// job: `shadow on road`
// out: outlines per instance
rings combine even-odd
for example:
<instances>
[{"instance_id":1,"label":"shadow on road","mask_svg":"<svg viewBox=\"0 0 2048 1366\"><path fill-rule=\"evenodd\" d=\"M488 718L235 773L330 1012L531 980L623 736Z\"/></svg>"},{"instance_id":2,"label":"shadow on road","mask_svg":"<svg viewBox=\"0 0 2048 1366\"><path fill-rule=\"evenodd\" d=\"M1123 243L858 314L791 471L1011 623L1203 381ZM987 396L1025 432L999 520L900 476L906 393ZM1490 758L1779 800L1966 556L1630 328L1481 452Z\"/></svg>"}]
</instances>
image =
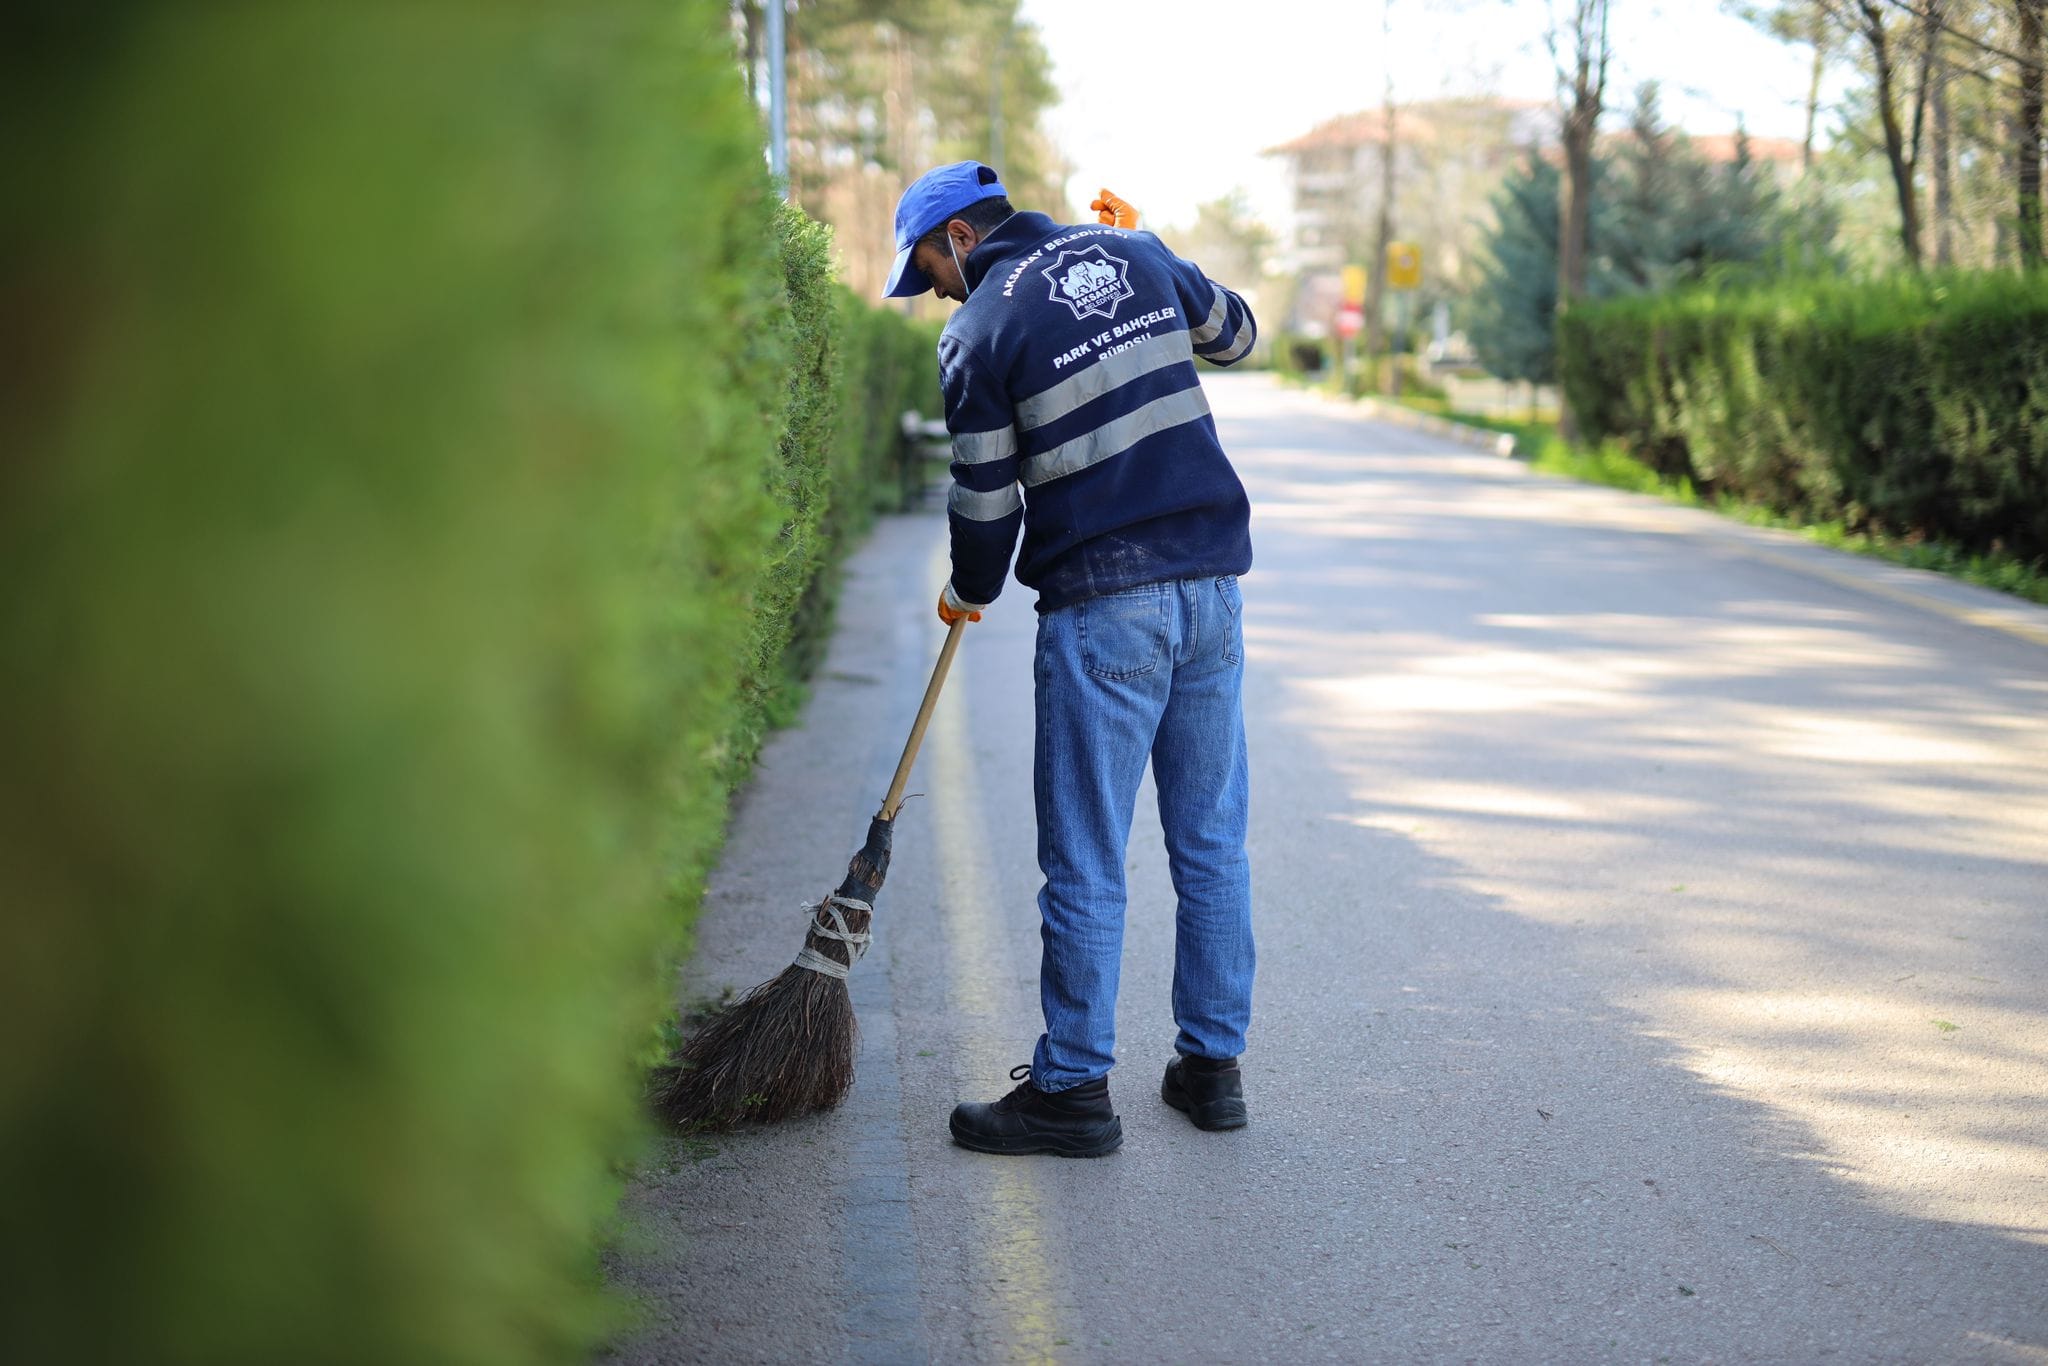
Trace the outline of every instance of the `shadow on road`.
<instances>
[{"instance_id":1,"label":"shadow on road","mask_svg":"<svg viewBox=\"0 0 2048 1366\"><path fill-rule=\"evenodd\" d=\"M903 828L869 991L885 991L890 1030L857 1084L889 1105L668 1150L631 1199L642 1231L619 1276L642 1292L652 1326L618 1360L1567 1361L2048 1361L2048 1018L2042 851L2048 844L2048 670L2038 649L1798 577L1682 531L1655 505L1531 477L1498 461L1365 423L1253 382L1216 386L1220 425L1253 491L1259 563L1246 582L1261 970L1248 1080L1255 1122L1238 1134L1200 1135L1155 1097L1170 1026L1172 896L1148 790L1134 835L1116 1094L1127 1146L1104 1162L1004 1161L953 1149L943 1123L954 1099L988 1093L1037 1033L1028 611L1005 601L965 652ZM859 767L848 733L877 734L926 634L906 627L892 648L838 642L828 675L801 730L779 738L736 826L692 980L703 990L760 980L791 949L758 919L796 896L788 829L831 828L814 774ZM856 620L932 569L943 525L914 517L888 524L847 590Z\"/></svg>"}]
</instances>

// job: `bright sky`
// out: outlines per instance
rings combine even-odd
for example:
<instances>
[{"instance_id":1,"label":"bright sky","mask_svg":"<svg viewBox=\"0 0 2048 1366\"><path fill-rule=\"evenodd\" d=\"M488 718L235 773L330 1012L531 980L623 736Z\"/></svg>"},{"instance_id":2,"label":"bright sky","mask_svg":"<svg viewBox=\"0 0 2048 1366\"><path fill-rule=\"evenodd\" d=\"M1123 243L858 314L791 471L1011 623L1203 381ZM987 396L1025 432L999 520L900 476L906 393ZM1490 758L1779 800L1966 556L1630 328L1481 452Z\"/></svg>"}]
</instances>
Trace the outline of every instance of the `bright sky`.
<instances>
[{"instance_id":1,"label":"bright sky","mask_svg":"<svg viewBox=\"0 0 2048 1366\"><path fill-rule=\"evenodd\" d=\"M1050 131L1076 169L1067 191L1076 208L1105 183L1143 209L1149 224L1189 224L1197 204L1243 187L1270 224L1285 225L1283 163L1258 154L1333 116L1379 105L1385 73L1380 0L1023 0L1022 15L1041 30L1063 101L1049 116ZM1732 132L1740 113L1752 135L1801 138L1810 53L1779 43L1723 11L1717 0L1614 0L1608 105L1624 119L1641 80L1659 80L1667 117L1692 133ZM1396 100L1479 93L1548 101L1556 90L1545 41L1547 0L1390 0Z\"/></svg>"}]
</instances>

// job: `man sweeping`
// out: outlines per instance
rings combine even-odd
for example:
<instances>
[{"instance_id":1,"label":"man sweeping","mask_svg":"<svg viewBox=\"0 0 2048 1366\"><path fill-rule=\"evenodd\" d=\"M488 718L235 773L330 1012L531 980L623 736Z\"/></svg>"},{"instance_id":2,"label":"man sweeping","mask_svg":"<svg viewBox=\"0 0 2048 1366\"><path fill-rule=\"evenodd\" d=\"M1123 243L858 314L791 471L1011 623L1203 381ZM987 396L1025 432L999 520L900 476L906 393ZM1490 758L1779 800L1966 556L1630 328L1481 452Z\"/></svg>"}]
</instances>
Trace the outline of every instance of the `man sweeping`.
<instances>
[{"instance_id":1,"label":"man sweeping","mask_svg":"<svg viewBox=\"0 0 2048 1366\"><path fill-rule=\"evenodd\" d=\"M958 303L938 347L955 482L949 502L952 575L937 604L941 621L974 620L999 597L1015 551L1018 582L1037 591L1035 798L1039 845L1044 1033L1002 1100L958 1105L950 1121L956 1143L985 1153L1105 1156L1123 1141L1108 1089L1126 900L1125 854L1136 797L1148 760L1153 768L1177 908L1173 1008L1178 1029L1161 1096L1203 1130L1233 1129L1247 1122L1238 1063L1249 1021L1254 962L1246 836L1249 773L1241 705L1243 642L1238 576L1251 567L1248 499L1219 442L1194 361L1228 366L1250 352L1256 325L1244 301L1136 226L1136 213L1104 190L1101 223L1064 226L1042 213L1014 211L993 169L971 161L937 167L908 187L897 207L889 298L933 291Z\"/></svg>"}]
</instances>

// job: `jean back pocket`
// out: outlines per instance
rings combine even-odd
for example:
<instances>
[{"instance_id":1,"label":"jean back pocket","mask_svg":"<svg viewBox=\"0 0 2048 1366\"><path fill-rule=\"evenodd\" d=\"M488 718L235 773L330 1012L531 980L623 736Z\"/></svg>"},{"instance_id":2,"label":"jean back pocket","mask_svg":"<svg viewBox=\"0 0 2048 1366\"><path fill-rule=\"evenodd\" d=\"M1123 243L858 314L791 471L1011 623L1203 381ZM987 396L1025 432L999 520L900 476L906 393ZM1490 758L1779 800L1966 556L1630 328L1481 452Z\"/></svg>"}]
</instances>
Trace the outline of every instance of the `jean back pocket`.
<instances>
[{"instance_id":1,"label":"jean back pocket","mask_svg":"<svg viewBox=\"0 0 2048 1366\"><path fill-rule=\"evenodd\" d=\"M1216 578L1215 587L1224 609L1225 627L1225 639L1223 657L1226 663L1236 665L1242 662L1244 650L1242 628L1242 601L1239 583L1235 574Z\"/></svg>"},{"instance_id":2,"label":"jean back pocket","mask_svg":"<svg viewBox=\"0 0 2048 1366\"><path fill-rule=\"evenodd\" d=\"M1087 599L1077 606L1084 668L1091 676L1108 681L1128 680L1156 671L1166 647L1166 603L1162 585L1155 584Z\"/></svg>"}]
</instances>

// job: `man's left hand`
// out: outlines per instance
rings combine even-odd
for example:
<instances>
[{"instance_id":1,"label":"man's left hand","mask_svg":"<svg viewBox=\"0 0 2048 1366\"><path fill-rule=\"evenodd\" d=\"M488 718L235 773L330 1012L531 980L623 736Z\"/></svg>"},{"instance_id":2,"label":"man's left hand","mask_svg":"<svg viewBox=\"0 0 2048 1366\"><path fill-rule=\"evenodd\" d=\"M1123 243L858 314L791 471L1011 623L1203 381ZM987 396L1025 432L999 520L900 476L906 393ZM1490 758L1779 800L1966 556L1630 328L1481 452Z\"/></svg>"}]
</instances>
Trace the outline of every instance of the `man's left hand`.
<instances>
[{"instance_id":1,"label":"man's left hand","mask_svg":"<svg viewBox=\"0 0 2048 1366\"><path fill-rule=\"evenodd\" d=\"M1134 230L1139 226L1140 216L1139 210L1104 187L1098 197L1090 202L1089 209L1097 211L1099 223Z\"/></svg>"}]
</instances>

